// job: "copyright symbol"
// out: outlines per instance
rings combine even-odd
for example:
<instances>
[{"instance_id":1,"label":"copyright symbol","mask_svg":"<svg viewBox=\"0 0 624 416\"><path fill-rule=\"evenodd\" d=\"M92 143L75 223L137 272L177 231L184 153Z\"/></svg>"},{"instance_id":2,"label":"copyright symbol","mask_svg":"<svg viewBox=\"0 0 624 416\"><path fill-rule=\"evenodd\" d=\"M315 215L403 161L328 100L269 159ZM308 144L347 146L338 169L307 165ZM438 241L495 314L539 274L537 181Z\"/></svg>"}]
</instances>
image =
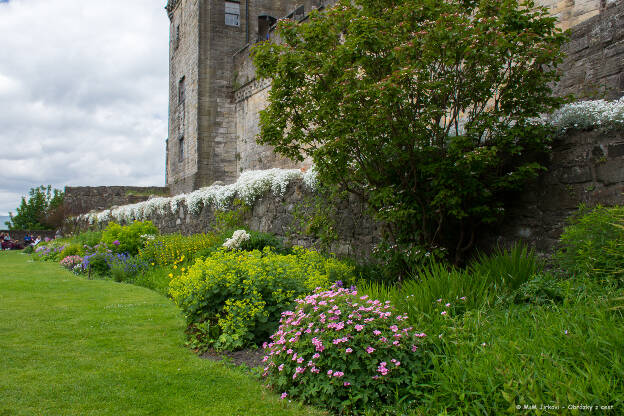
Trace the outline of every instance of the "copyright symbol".
<instances>
[{"instance_id":1,"label":"copyright symbol","mask_svg":"<svg viewBox=\"0 0 624 416\"><path fill-rule=\"evenodd\" d=\"M521 406L520 405L516 405L516 409L521 409Z\"/></svg>"}]
</instances>

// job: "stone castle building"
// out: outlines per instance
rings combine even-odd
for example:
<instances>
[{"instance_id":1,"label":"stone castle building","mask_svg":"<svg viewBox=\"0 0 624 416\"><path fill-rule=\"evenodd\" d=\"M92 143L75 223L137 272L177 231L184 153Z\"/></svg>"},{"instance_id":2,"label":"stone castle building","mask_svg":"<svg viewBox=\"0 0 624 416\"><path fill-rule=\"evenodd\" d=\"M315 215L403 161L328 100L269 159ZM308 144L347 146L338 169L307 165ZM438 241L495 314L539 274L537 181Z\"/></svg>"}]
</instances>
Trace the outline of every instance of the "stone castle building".
<instances>
[{"instance_id":1,"label":"stone castle building","mask_svg":"<svg viewBox=\"0 0 624 416\"><path fill-rule=\"evenodd\" d=\"M169 126L167 144L166 182L172 194L187 192L220 181L226 183L234 182L242 170L278 167L298 167L294 163L277 155L268 147L256 144L255 138L259 131L259 111L266 107L269 84L256 80L254 67L250 55L250 47L256 42L270 38L275 24L279 18L288 17L304 21L310 10L323 8L334 0L169 0L166 8L170 21L170 39ZM581 97L599 93L608 98L620 97L624 88L624 0L538 0L537 4L546 5L559 20L561 28L571 29L572 37L567 47L568 58L562 66L563 77L555 91L560 94L574 93Z\"/></svg>"}]
</instances>

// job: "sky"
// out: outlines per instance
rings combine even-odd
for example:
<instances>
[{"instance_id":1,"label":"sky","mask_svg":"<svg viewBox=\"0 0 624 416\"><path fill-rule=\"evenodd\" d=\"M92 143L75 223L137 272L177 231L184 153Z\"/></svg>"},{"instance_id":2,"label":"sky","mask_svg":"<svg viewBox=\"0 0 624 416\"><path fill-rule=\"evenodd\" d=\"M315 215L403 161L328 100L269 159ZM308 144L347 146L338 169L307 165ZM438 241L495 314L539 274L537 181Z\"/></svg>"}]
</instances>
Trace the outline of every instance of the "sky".
<instances>
[{"instance_id":1,"label":"sky","mask_svg":"<svg viewBox=\"0 0 624 416\"><path fill-rule=\"evenodd\" d=\"M168 50L169 22L164 10L165 0L8 0L0 0L0 217L15 209L30 188L48 184L59 189L70 186L131 185L136 186L165 185L165 142L167 134L168 96Z\"/></svg>"}]
</instances>

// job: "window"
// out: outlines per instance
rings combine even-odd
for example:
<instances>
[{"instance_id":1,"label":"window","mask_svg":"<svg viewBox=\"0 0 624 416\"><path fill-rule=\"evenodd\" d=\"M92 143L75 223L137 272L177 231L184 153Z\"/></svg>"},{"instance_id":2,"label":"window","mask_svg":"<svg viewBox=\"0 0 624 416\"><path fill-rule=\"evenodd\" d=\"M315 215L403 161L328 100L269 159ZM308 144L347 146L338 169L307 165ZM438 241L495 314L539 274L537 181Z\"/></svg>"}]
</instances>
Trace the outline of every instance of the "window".
<instances>
[{"instance_id":1,"label":"window","mask_svg":"<svg viewBox=\"0 0 624 416\"><path fill-rule=\"evenodd\" d=\"M225 4L225 24L229 26L233 26L240 27L240 4L236 2L232 2L226 1Z\"/></svg>"},{"instance_id":2,"label":"window","mask_svg":"<svg viewBox=\"0 0 624 416\"><path fill-rule=\"evenodd\" d=\"M176 50L179 46L180 40L180 27L181 26L177 25L175 31L175 41L174 46Z\"/></svg>"},{"instance_id":3,"label":"window","mask_svg":"<svg viewBox=\"0 0 624 416\"><path fill-rule=\"evenodd\" d=\"M182 162L184 159L184 138L182 135L179 139L179 162Z\"/></svg>"},{"instance_id":4,"label":"window","mask_svg":"<svg viewBox=\"0 0 624 416\"><path fill-rule=\"evenodd\" d=\"M185 77L182 77L179 82L178 96L179 104L179 105L183 105L185 101Z\"/></svg>"}]
</instances>

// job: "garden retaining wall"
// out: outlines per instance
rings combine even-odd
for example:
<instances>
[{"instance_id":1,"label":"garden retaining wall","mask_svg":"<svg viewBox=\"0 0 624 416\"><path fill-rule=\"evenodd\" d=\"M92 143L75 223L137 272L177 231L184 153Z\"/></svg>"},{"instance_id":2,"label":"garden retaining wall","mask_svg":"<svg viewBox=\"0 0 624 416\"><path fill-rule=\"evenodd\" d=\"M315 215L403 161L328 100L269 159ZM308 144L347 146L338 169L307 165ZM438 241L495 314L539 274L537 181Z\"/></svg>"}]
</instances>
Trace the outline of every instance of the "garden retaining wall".
<instances>
[{"instance_id":1,"label":"garden retaining wall","mask_svg":"<svg viewBox=\"0 0 624 416\"><path fill-rule=\"evenodd\" d=\"M589 131L571 131L555 141L547 172L511 200L506 217L497 228L484 231L479 238L479 246L508 245L518 241L524 241L543 252L551 252L569 217L577 210L580 204L594 205L598 204L609 205L624 204L624 131L604 133L597 130ZM257 199L246 217L246 223L253 230L272 233L299 245L310 246L320 241L302 233L310 224L301 223L301 215L297 214L306 211L306 203L313 195L300 180L290 183L282 197L275 197L271 192ZM338 255L367 256L380 240L380 229L364 212L365 204L354 197L335 206L335 233L340 237L331 245L330 250ZM189 212L185 204L180 202L178 213L154 214L148 217L163 233L193 234L211 230L215 220L215 210L212 206L204 207L198 215ZM73 225L79 229L86 229L90 225L83 219ZM104 227L100 224L94 227Z\"/></svg>"},{"instance_id":2,"label":"garden retaining wall","mask_svg":"<svg viewBox=\"0 0 624 416\"><path fill-rule=\"evenodd\" d=\"M72 215L78 215L86 213L93 210L100 210L107 209L113 206L118 206L137 203L147 200L151 195L169 195L169 191L168 187L157 187L113 186L83 186L81 187L65 187L64 194L64 203L66 212Z\"/></svg>"}]
</instances>

